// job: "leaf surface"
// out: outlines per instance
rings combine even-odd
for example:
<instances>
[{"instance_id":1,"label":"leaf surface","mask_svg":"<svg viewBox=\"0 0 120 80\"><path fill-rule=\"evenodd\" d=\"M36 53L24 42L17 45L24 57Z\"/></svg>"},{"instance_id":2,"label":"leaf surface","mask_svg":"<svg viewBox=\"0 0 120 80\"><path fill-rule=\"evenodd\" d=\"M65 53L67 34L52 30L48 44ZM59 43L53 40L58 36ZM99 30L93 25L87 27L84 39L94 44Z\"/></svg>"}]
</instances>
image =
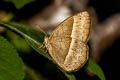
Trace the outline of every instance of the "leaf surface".
<instances>
[{"instance_id":1,"label":"leaf surface","mask_svg":"<svg viewBox=\"0 0 120 80\"><path fill-rule=\"evenodd\" d=\"M7 40L0 36L0 80L23 80L24 76L24 65L21 59L18 55L17 51L15 49Z\"/></svg>"},{"instance_id":2,"label":"leaf surface","mask_svg":"<svg viewBox=\"0 0 120 80\"><path fill-rule=\"evenodd\" d=\"M104 73L100 66L95 63L91 58L90 60L89 58L88 63L86 67L88 70L92 72L96 75L102 80L106 80L105 75L104 77Z\"/></svg>"}]
</instances>

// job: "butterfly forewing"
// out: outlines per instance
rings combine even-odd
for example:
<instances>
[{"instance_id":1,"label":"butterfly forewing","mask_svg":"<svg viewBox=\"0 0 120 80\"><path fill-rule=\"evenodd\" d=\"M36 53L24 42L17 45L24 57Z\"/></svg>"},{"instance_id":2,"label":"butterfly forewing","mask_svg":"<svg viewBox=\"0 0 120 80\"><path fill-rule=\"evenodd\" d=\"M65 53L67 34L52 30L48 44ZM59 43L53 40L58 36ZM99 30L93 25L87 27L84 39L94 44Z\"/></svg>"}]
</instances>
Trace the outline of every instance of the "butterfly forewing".
<instances>
[{"instance_id":1,"label":"butterfly forewing","mask_svg":"<svg viewBox=\"0 0 120 80\"><path fill-rule=\"evenodd\" d=\"M47 46L49 47L47 48L50 54L54 60L60 64L63 64L66 56L67 56L70 45L71 39L70 35L71 37L71 35L73 23L73 17L70 18L66 20L57 27L52 33L49 38L49 42L51 46Z\"/></svg>"}]
</instances>

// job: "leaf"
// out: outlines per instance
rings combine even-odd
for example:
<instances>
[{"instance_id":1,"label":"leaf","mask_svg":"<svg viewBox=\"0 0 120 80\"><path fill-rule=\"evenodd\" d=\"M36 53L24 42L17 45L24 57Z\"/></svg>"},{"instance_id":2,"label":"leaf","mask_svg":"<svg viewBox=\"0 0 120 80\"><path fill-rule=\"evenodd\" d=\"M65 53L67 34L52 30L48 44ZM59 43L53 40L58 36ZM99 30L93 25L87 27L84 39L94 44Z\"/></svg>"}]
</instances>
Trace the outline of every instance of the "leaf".
<instances>
[{"instance_id":1,"label":"leaf","mask_svg":"<svg viewBox=\"0 0 120 80\"><path fill-rule=\"evenodd\" d=\"M88 63L86 67L88 70L92 72L96 75L102 80L106 80L105 75L104 77L104 73L99 65L96 64L93 60L89 58L88 61Z\"/></svg>"},{"instance_id":2,"label":"leaf","mask_svg":"<svg viewBox=\"0 0 120 80\"><path fill-rule=\"evenodd\" d=\"M20 24L14 22L8 23L4 23L0 22L1 25L7 28L11 29L11 30L16 32L23 36L27 41L33 48L34 49L39 53L45 57L49 59L51 59L49 55L45 53L45 50L43 49L39 49L39 48L42 44L44 40L45 34L44 33L31 28L29 26Z\"/></svg>"},{"instance_id":3,"label":"leaf","mask_svg":"<svg viewBox=\"0 0 120 80\"><path fill-rule=\"evenodd\" d=\"M14 49L14 48L7 40L0 36L0 80L23 80L24 76L24 65L22 61L18 55L17 51Z\"/></svg>"},{"instance_id":4,"label":"leaf","mask_svg":"<svg viewBox=\"0 0 120 80\"><path fill-rule=\"evenodd\" d=\"M3 0L7 2L12 2L16 7L18 9L22 8L23 6L36 0Z\"/></svg>"},{"instance_id":5,"label":"leaf","mask_svg":"<svg viewBox=\"0 0 120 80\"><path fill-rule=\"evenodd\" d=\"M39 49L41 48L38 47L42 46L44 39L45 36L47 36L43 31L39 31L29 27L29 26L24 25L13 22L7 23L0 22L0 25L12 30L13 31L14 31L18 33L24 37L30 45L31 47L32 45L33 49L35 49L38 53L42 55L53 62L54 63L56 62L52 59L51 58L48 54L44 48ZM76 80L74 75L73 74L69 74L63 70L59 68L69 80Z\"/></svg>"},{"instance_id":6,"label":"leaf","mask_svg":"<svg viewBox=\"0 0 120 80\"><path fill-rule=\"evenodd\" d=\"M22 37L21 37L15 33L9 30L7 30L7 35L6 33L8 40L9 38L9 42L17 49L17 51L23 52L21 54L31 53L32 49L26 42L26 40Z\"/></svg>"},{"instance_id":7,"label":"leaf","mask_svg":"<svg viewBox=\"0 0 120 80\"><path fill-rule=\"evenodd\" d=\"M64 71L62 71L66 77L70 80L76 80L75 76L71 73L68 73Z\"/></svg>"}]
</instances>

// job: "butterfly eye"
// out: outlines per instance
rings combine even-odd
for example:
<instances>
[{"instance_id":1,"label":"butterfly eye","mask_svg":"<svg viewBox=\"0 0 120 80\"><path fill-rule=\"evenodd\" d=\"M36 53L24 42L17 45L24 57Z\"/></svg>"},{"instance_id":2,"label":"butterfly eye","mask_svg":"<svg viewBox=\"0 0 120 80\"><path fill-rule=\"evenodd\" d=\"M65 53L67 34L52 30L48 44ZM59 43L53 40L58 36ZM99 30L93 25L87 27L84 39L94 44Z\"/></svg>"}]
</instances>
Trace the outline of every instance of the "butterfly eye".
<instances>
[{"instance_id":1,"label":"butterfly eye","mask_svg":"<svg viewBox=\"0 0 120 80\"><path fill-rule=\"evenodd\" d=\"M47 44L49 40L48 36L47 38L46 36L44 40L46 44Z\"/></svg>"}]
</instances>

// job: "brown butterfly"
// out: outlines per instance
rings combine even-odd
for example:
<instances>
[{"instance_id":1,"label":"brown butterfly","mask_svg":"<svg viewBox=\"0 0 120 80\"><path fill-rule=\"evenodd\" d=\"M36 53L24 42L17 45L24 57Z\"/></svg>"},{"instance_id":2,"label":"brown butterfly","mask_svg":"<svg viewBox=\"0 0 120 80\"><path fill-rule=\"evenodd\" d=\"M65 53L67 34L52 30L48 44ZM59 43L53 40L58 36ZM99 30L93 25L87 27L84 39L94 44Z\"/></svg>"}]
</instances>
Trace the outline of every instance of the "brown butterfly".
<instances>
[{"instance_id":1,"label":"brown butterfly","mask_svg":"<svg viewBox=\"0 0 120 80\"><path fill-rule=\"evenodd\" d=\"M85 64L88 59L88 55L89 51L87 44L89 37L91 29L91 21L90 16L87 11L84 11L79 13L74 15L75 16L70 17L61 23L52 33L49 38L47 37L45 37L45 45L50 55L55 61L58 65L66 71L69 72L73 72L78 70Z\"/></svg>"}]
</instances>

